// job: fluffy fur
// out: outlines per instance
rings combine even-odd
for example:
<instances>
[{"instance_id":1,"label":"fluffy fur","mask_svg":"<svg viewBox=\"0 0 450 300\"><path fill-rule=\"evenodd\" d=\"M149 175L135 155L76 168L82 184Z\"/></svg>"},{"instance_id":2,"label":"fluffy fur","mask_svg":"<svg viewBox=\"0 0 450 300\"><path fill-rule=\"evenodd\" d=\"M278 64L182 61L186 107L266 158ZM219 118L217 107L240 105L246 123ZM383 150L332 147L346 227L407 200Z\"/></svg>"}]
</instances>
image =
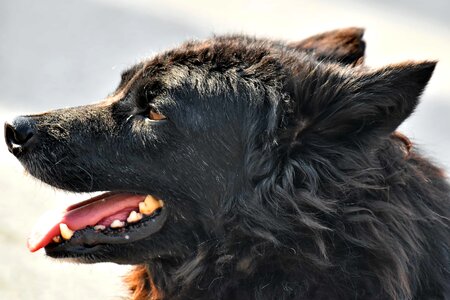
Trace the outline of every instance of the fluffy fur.
<instances>
[{"instance_id":1,"label":"fluffy fur","mask_svg":"<svg viewBox=\"0 0 450 300\"><path fill-rule=\"evenodd\" d=\"M84 262L111 261L138 265L128 279L134 300L155 299L415 299L450 299L450 189L442 171L423 157L408 139L395 130L414 110L435 66L434 62L409 62L372 70L362 65L365 46L360 29L352 28L321 34L300 42L290 43L239 36L215 37L206 41L193 41L141 63L124 73L121 84L113 95L98 105L54 111L43 115L31 116L39 137L39 144L19 158L31 174L56 187L74 191L112 190L155 194L165 200L170 210L168 220L162 229L148 238L128 245L100 245L95 251L85 252L68 248L54 257L75 257ZM145 121L149 106L168 117L168 121L157 125Z\"/></svg>"}]
</instances>

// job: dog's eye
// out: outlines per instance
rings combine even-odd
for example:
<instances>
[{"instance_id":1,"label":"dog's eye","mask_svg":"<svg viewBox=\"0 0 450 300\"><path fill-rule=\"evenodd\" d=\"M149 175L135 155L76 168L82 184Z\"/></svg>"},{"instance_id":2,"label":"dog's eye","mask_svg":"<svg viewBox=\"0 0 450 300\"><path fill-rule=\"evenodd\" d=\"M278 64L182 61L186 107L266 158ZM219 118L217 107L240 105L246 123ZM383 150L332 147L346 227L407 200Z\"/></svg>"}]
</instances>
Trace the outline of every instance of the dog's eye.
<instances>
[{"instance_id":1,"label":"dog's eye","mask_svg":"<svg viewBox=\"0 0 450 300\"><path fill-rule=\"evenodd\" d=\"M151 107L148 114L148 118L151 120L158 121L167 119L167 117L160 113L154 108Z\"/></svg>"}]
</instances>

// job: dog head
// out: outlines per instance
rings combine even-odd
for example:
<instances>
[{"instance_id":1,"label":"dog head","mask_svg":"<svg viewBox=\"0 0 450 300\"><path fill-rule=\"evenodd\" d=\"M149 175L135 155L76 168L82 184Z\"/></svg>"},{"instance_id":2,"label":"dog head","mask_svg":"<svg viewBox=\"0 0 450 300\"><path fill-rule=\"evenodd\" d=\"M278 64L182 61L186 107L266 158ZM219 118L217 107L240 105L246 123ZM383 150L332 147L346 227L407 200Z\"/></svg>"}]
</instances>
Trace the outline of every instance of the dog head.
<instances>
[{"instance_id":1,"label":"dog head","mask_svg":"<svg viewBox=\"0 0 450 300\"><path fill-rule=\"evenodd\" d=\"M83 262L109 261L132 264L167 258L183 260L202 244L234 235L240 239L250 236L277 244L286 230L322 230L327 226L315 215L332 211L332 204L317 200L326 192L322 183L317 181L322 155L338 157L339 147L358 147L387 138L405 118L411 114L435 66L432 62L393 65L377 70L370 70L361 65L364 52L361 29L348 29L325 33L297 43L288 43L238 36L216 37L206 41L190 42L140 63L124 72L118 88L102 102L96 104L19 117L11 124L6 124L5 135L9 149L32 175L54 187L75 192L109 191L108 193L71 207L31 244L32 251L44 246L51 257L71 257ZM137 213L140 203L144 203L138 220L126 221L131 210ZM298 202L290 202L292 190L303 191Z\"/></svg>"}]
</instances>

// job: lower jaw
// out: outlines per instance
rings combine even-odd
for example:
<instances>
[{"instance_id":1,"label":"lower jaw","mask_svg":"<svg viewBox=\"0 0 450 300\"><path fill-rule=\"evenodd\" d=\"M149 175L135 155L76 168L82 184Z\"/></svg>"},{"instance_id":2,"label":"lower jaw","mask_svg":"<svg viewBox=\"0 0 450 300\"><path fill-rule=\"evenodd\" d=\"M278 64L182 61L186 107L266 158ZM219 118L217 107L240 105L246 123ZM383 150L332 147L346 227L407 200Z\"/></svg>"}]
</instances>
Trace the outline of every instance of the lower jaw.
<instances>
[{"instance_id":1,"label":"lower jaw","mask_svg":"<svg viewBox=\"0 0 450 300\"><path fill-rule=\"evenodd\" d=\"M108 229L104 231L95 230L92 226L75 232L71 239L60 243L51 243L44 248L48 256L56 258L73 258L82 257L96 253L102 248L109 245L122 245L131 243L150 238L154 234L161 230L167 219L168 211L167 207L163 207L157 211L139 222L122 228L114 229Z\"/></svg>"}]
</instances>

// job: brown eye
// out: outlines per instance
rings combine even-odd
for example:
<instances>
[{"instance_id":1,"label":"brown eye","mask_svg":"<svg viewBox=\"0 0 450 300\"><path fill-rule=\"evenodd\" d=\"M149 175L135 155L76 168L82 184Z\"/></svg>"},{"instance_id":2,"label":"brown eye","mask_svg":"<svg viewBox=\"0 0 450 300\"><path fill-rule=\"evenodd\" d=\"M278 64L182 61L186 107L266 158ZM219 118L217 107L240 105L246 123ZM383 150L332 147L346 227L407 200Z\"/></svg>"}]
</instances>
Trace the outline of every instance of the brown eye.
<instances>
[{"instance_id":1,"label":"brown eye","mask_svg":"<svg viewBox=\"0 0 450 300\"><path fill-rule=\"evenodd\" d=\"M158 121L167 119L167 117L160 113L155 109L154 108L150 108L150 110L148 114L148 118L151 120Z\"/></svg>"}]
</instances>

